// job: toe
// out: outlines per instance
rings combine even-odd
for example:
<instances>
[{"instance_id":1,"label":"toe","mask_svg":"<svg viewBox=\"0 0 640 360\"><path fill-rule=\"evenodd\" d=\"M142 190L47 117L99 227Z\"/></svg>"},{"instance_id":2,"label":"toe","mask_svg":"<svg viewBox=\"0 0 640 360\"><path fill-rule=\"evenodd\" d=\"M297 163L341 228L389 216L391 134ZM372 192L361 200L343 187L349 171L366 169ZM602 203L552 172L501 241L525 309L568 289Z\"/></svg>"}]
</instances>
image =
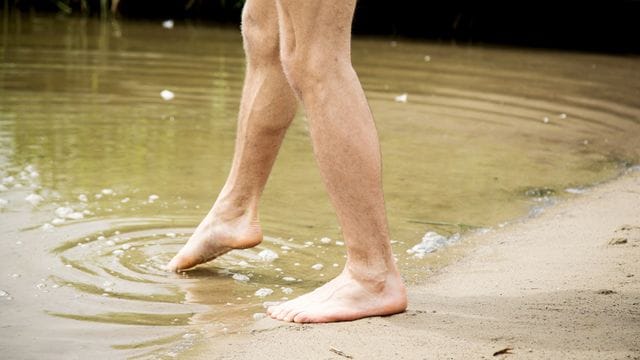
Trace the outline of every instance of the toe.
<instances>
[{"instance_id":1,"label":"toe","mask_svg":"<svg viewBox=\"0 0 640 360\"><path fill-rule=\"evenodd\" d=\"M303 311L304 312L299 312L293 319L292 321L296 323L306 323L310 322L310 318L308 313Z\"/></svg>"}]
</instances>

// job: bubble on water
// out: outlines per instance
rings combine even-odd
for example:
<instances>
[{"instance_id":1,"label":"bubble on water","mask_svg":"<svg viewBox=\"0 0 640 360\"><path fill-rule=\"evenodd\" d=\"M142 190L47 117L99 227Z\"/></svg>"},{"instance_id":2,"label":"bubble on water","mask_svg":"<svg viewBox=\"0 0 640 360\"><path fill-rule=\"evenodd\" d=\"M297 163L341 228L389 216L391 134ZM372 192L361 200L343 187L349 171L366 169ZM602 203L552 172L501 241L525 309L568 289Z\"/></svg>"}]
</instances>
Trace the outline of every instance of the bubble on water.
<instances>
[{"instance_id":1,"label":"bubble on water","mask_svg":"<svg viewBox=\"0 0 640 360\"><path fill-rule=\"evenodd\" d=\"M54 226L53 225L49 223L44 223L46 224L43 224L41 228L42 228L43 231L50 232L54 230Z\"/></svg>"},{"instance_id":2,"label":"bubble on water","mask_svg":"<svg viewBox=\"0 0 640 360\"><path fill-rule=\"evenodd\" d=\"M60 285L58 284L54 284L50 287L55 289L60 288Z\"/></svg>"},{"instance_id":3,"label":"bubble on water","mask_svg":"<svg viewBox=\"0 0 640 360\"><path fill-rule=\"evenodd\" d=\"M234 280L242 282L246 282L250 280L250 279L247 275L236 273L234 273L232 277Z\"/></svg>"},{"instance_id":4,"label":"bubble on water","mask_svg":"<svg viewBox=\"0 0 640 360\"><path fill-rule=\"evenodd\" d=\"M331 239L327 237L324 237L320 239L320 242L324 244L329 244L333 241Z\"/></svg>"},{"instance_id":5,"label":"bubble on water","mask_svg":"<svg viewBox=\"0 0 640 360\"><path fill-rule=\"evenodd\" d=\"M35 285L36 288L40 290L42 290L46 288L47 287L46 284L42 283L39 283Z\"/></svg>"},{"instance_id":6,"label":"bubble on water","mask_svg":"<svg viewBox=\"0 0 640 360\"><path fill-rule=\"evenodd\" d=\"M296 266L300 266L300 263L296 262L292 265Z\"/></svg>"},{"instance_id":7,"label":"bubble on water","mask_svg":"<svg viewBox=\"0 0 640 360\"><path fill-rule=\"evenodd\" d=\"M104 196L100 193L94 195L95 199L100 199Z\"/></svg>"},{"instance_id":8,"label":"bubble on water","mask_svg":"<svg viewBox=\"0 0 640 360\"><path fill-rule=\"evenodd\" d=\"M78 200L82 202L87 202L88 200L88 198L86 194L82 194L78 195Z\"/></svg>"},{"instance_id":9,"label":"bubble on water","mask_svg":"<svg viewBox=\"0 0 640 360\"><path fill-rule=\"evenodd\" d=\"M108 246L114 246L115 244L116 243L112 240L107 240L105 244Z\"/></svg>"},{"instance_id":10,"label":"bubble on water","mask_svg":"<svg viewBox=\"0 0 640 360\"><path fill-rule=\"evenodd\" d=\"M102 241L106 239L104 236L101 235L97 237L98 242L99 241Z\"/></svg>"},{"instance_id":11,"label":"bubble on water","mask_svg":"<svg viewBox=\"0 0 640 360\"><path fill-rule=\"evenodd\" d=\"M288 276L286 276L281 279L288 282L290 282L296 281L296 278Z\"/></svg>"},{"instance_id":12,"label":"bubble on water","mask_svg":"<svg viewBox=\"0 0 640 360\"><path fill-rule=\"evenodd\" d=\"M126 197L122 199L119 201L122 203L127 203L131 200L130 199L129 197Z\"/></svg>"},{"instance_id":13,"label":"bubble on water","mask_svg":"<svg viewBox=\"0 0 640 360\"><path fill-rule=\"evenodd\" d=\"M1 198L0 199L0 210L5 209L9 203L9 201L5 199Z\"/></svg>"},{"instance_id":14,"label":"bubble on water","mask_svg":"<svg viewBox=\"0 0 640 360\"><path fill-rule=\"evenodd\" d=\"M114 195L114 190L113 190L109 188L104 188L106 189L102 189L101 192L104 195Z\"/></svg>"},{"instance_id":15,"label":"bubble on water","mask_svg":"<svg viewBox=\"0 0 640 360\"><path fill-rule=\"evenodd\" d=\"M344 244L344 242L342 241L335 241L335 244L341 246L345 245Z\"/></svg>"},{"instance_id":16,"label":"bubble on water","mask_svg":"<svg viewBox=\"0 0 640 360\"><path fill-rule=\"evenodd\" d=\"M272 294L273 292L273 290L269 288L261 288L257 290L254 295L260 297L265 297Z\"/></svg>"},{"instance_id":17,"label":"bubble on water","mask_svg":"<svg viewBox=\"0 0 640 360\"><path fill-rule=\"evenodd\" d=\"M132 247L131 244L124 244L120 247L124 250L128 250Z\"/></svg>"},{"instance_id":18,"label":"bubble on water","mask_svg":"<svg viewBox=\"0 0 640 360\"><path fill-rule=\"evenodd\" d=\"M333 263L332 265L333 267L337 267L340 265L336 263Z\"/></svg>"},{"instance_id":19,"label":"bubble on water","mask_svg":"<svg viewBox=\"0 0 640 360\"><path fill-rule=\"evenodd\" d=\"M114 249L112 253L117 256L121 256L124 252L124 251L120 249L116 249L115 251Z\"/></svg>"},{"instance_id":20,"label":"bubble on water","mask_svg":"<svg viewBox=\"0 0 640 360\"><path fill-rule=\"evenodd\" d=\"M51 220L51 224L56 225L56 226L59 225L63 224L65 221L65 219L59 218L53 218L55 219Z\"/></svg>"},{"instance_id":21,"label":"bubble on water","mask_svg":"<svg viewBox=\"0 0 640 360\"><path fill-rule=\"evenodd\" d=\"M314 243L311 241L307 241L303 244L308 247L308 246L312 246Z\"/></svg>"},{"instance_id":22,"label":"bubble on water","mask_svg":"<svg viewBox=\"0 0 640 360\"><path fill-rule=\"evenodd\" d=\"M11 275L12 278L17 278L21 277L21 275L17 273L14 273L12 274Z\"/></svg>"},{"instance_id":23,"label":"bubble on water","mask_svg":"<svg viewBox=\"0 0 640 360\"><path fill-rule=\"evenodd\" d=\"M404 94L399 95L394 98L395 102L402 103L407 103L408 99L408 94L406 93L402 93Z\"/></svg>"},{"instance_id":24,"label":"bubble on water","mask_svg":"<svg viewBox=\"0 0 640 360\"><path fill-rule=\"evenodd\" d=\"M426 62L430 62L431 61L431 57L429 55L425 55L424 57L424 61Z\"/></svg>"},{"instance_id":25,"label":"bubble on water","mask_svg":"<svg viewBox=\"0 0 640 360\"><path fill-rule=\"evenodd\" d=\"M319 270L323 269L324 265L319 263L315 264L310 267L315 270Z\"/></svg>"},{"instance_id":26,"label":"bubble on water","mask_svg":"<svg viewBox=\"0 0 640 360\"><path fill-rule=\"evenodd\" d=\"M153 195L149 195L148 200L149 203L152 203L159 199L159 196L155 194L151 194Z\"/></svg>"},{"instance_id":27,"label":"bubble on water","mask_svg":"<svg viewBox=\"0 0 640 360\"><path fill-rule=\"evenodd\" d=\"M277 253L271 250L267 249L260 251L257 256L263 261L267 262L271 262L278 258L279 257Z\"/></svg>"},{"instance_id":28,"label":"bubble on water","mask_svg":"<svg viewBox=\"0 0 640 360\"><path fill-rule=\"evenodd\" d=\"M293 289L288 287L284 287L280 290L284 293L288 295L289 294L293 293Z\"/></svg>"},{"instance_id":29,"label":"bubble on water","mask_svg":"<svg viewBox=\"0 0 640 360\"><path fill-rule=\"evenodd\" d=\"M549 123L549 117L546 116L542 118L542 121L545 123Z\"/></svg>"},{"instance_id":30,"label":"bubble on water","mask_svg":"<svg viewBox=\"0 0 640 360\"><path fill-rule=\"evenodd\" d=\"M36 206L41 202L45 199L44 198L38 194L32 193L25 197L25 201L26 201L31 204L31 205Z\"/></svg>"},{"instance_id":31,"label":"bubble on water","mask_svg":"<svg viewBox=\"0 0 640 360\"><path fill-rule=\"evenodd\" d=\"M284 245L280 247L282 250L287 251L292 249L288 246Z\"/></svg>"},{"instance_id":32,"label":"bubble on water","mask_svg":"<svg viewBox=\"0 0 640 360\"><path fill-rule=\"evenodd\" d=\"M174 238L176 237L176 233L170 232L169 232L164 235L170 238Z\"/></svg>"},{"instance_id":33,"label":"bubble on water","mask_svg":"<svg viewBox=\"0 0 640 360\"><path fill-rule=\"evenodd\" d=\"M563 113L561 113L557 116L561 119L565 119L567 118L567 114Z\"/></svg>"},{"instance_id":34,"label":"bubble on water","mask_svg":"<svg viewBox=\"0 0 640 360\"><path fill-rule=\"evenodd\" d=\"M243 260L242 260L238 262L237 265L243 268L249 267L250 265L249 263Z\"/></svg>"}]
</instances>

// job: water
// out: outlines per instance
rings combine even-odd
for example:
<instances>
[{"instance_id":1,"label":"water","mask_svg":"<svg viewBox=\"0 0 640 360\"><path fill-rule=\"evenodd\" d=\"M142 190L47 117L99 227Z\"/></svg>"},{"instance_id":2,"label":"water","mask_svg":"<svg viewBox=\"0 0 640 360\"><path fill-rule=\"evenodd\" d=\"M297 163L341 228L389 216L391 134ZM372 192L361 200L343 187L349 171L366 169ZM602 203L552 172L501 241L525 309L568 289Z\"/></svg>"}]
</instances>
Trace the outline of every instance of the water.
<instances>
[{"instance_id":1,"label":"water","mask_svg":"<svg viewBox=\"0 0 640 360\"><path fill-rule=\"evenodd\" d=\"M13 357L73 357L78 355L108 357L173 357L208 337L239 331L262 313L262 302L295 297L336 276L345 260L338 226L313 160L303 115L299 114L288 134L260 206L266 240L256 249L232 252L210 264L181 275L168 274L161 268L182 245L211 205L229 170L244 67L239 31L178 24L167 30L159 23L101 22L93 20L3 15L0 74L0 197L2 246L0 272L0 348ZM544 206L614 176L640 159L640 62L638 58L520 49L457 46L379 39L355 39L352 54L375 116L382 143L385 191L394 248L402 273L411 284L446 260L446 252L431 249L463 240L469 231L481 231L544 210ZM413 249L429 230L439 233L427 236L423 245Z\"/></svg>"}]
</instances>

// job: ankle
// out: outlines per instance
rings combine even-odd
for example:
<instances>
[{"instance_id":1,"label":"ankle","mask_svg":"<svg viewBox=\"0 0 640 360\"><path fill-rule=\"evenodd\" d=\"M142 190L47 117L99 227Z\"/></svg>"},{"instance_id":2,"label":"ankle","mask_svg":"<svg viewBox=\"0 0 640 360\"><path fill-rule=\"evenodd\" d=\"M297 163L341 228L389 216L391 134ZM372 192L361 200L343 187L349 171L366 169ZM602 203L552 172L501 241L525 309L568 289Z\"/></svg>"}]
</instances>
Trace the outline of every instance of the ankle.
<instances>
[{"instance_id":1,"label":"ankle","mask_svg":"<svg viewBox=\"0 0 640 360\"><path fill-rule=\"evenodd\" d=\"M241 197L235 196L225 196L221 194L214 204L210 212L213 218L225 222L227 222L248 217L252 220L257 217L257 202L250 197L246 196Z\"/></svg>"},{"instance_id":2,"label":"ankle","mask_svg":"<svg viewBox=\"0 0 640 360\"><path fill-rule=\"evenodd\" d=\"M347 275L365 286L371 290L377 292L384 292L390 283L395 284L401 281L400 276L395 264L387 265L383 264L379 266L374 266L347 262L344 271Z\"/></svg>"}]
</instances>

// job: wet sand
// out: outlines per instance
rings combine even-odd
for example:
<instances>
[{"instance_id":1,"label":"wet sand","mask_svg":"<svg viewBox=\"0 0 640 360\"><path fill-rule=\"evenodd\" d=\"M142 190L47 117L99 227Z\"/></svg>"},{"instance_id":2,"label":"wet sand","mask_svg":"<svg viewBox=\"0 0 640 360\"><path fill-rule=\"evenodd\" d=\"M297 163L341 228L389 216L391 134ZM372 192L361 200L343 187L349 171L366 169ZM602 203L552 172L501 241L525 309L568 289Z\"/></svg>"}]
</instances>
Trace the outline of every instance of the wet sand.
<instances>
[{"instance_id":1,"label":"wet sand","mask_svg":"<svg viewBox=\"0 0 640 360\"><path fill-rule=\"evenodd\" d=\"M464 251L466 256L425 279L424 283L410 288L410 307L405 313L389 317L364 319L356 322L313 325L282 324L270 319L259 320L250 333L212 339L195 347L184 356L188 358L245 359L341 359L468 359L491 358L544 359L640 359L640 201L640 173L636 171L616 180L591 189L584 194L549 208L541 215L471 239L460 249L451 248L443 251ZM492 355L509 347L512 355Z\"/></svg>"}]
</instances>

